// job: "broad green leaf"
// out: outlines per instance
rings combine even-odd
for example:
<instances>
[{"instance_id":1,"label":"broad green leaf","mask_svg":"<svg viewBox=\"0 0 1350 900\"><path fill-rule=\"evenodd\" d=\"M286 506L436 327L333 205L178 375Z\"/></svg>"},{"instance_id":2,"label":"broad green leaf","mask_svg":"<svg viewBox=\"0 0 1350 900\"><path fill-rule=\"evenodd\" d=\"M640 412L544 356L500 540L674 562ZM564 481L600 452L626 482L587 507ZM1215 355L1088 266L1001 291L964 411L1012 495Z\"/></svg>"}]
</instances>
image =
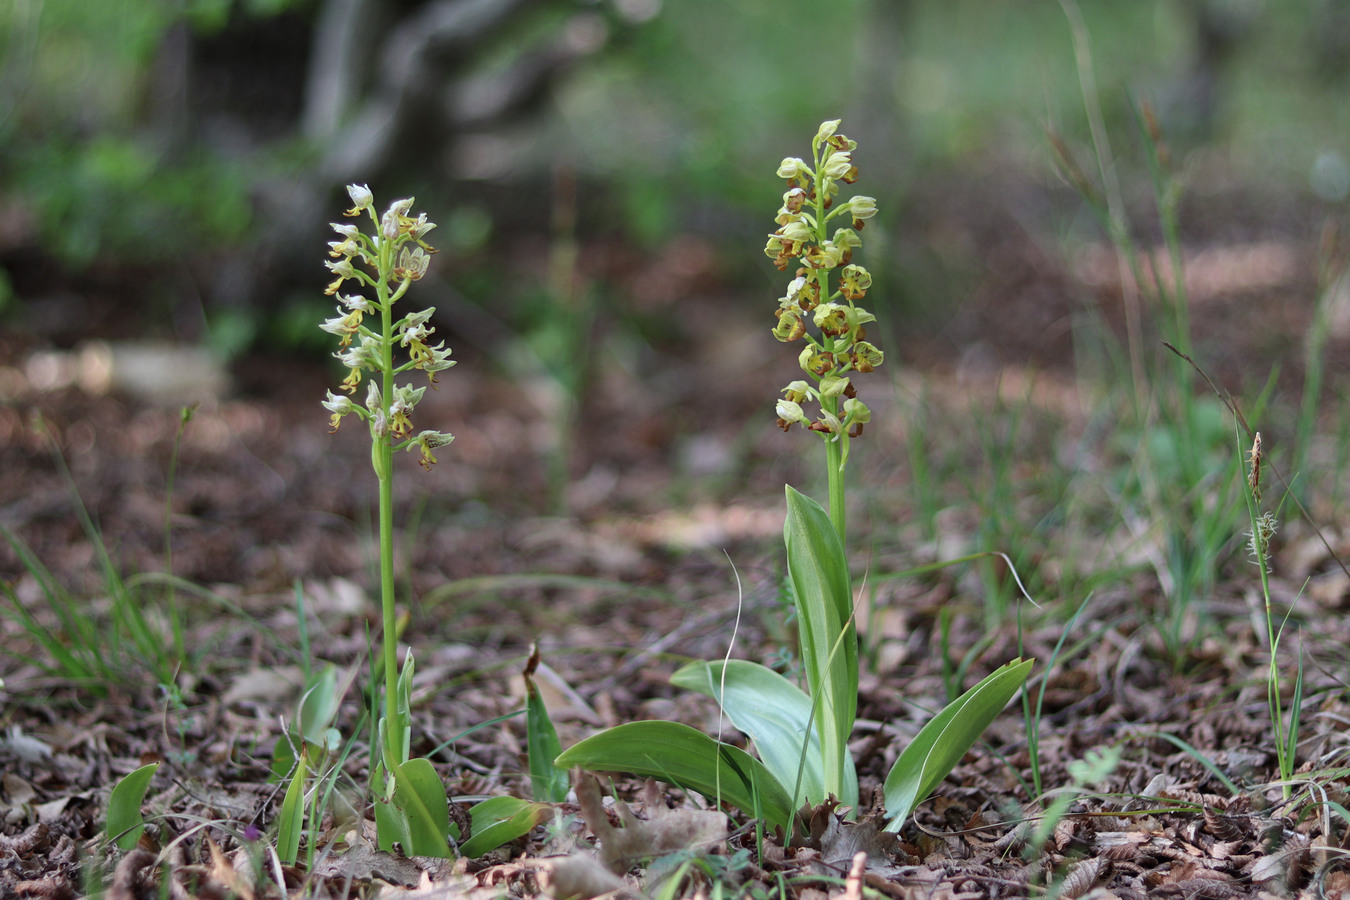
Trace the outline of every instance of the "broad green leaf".
<instances>
[{"instance_id":1,"label":"broad green leaf","mask_svg":"<svg viewBox=\"0 0 1350 900\"><path fill-rule=\"evenodd\" d=\"M378 849L385 852L393 851L395 842L401 844L406 848L411 840L407 821L401 810L395 803L390 787L388 771L382 760L375 765L371 780Z\"/></svg>"},{"instance_id":2,"label":"broad green leaf","mask_svg":"<svg viewBox=\"0 0 1350 900\"><path fill-rule=\"evenodd\" d=\"M951 771L1026 680L1034 663L1032 659L1018 659L1005 664L947 706L923 728L895 762L884 785L887 814L892 817L886 830L898 831L914 810Z\"/></svg>"},{"instance_id":3,"label":"broad green leaf","mask_svg":"<svg viewBox=\"0 0 1350 900\"><path fill-rule=\"evenodd\" d=\"M329 662L318 676L314 678L301 698L297 715L300 732L308 743L321 744L324 730L331 724L341 698L337 694L337 668Z\"/></svg>"},{"instance_id":4,"label":"broad green leaf","mask_svg":"<svg viewBox=\"0 0 1350 900\"><path fill-rule=\"evenodd\" d=\"M726 662L696 662L686 665L671 676L672 684L702 693L717 700L733 725L751 739L761 760L785 788L791 789L800 782L800 789L794 792L793 807L799 807L803 802L820 803L826 798L820 738L811 725L811 699L795 685L779 674L759 664L742 660L731 660ZM845 790L853 796L857 795L857 780L851 757L845 757ZM803 738L808 738L806 755L803 760Z\"/></svg>"},{"instance_id":5,"label":"broad green leaf","mask_svg":"<svg viewBox=\"0 0 1350 900\"><path fill-rule=\"evenodd\" d=\"M471 837L460 846L463 857L476 858L510 841L529 833L534 827L548 820L552 814L554 808L547 804L528 801L508 796L497 796L478 803L470 809Z\"/></svg>"},{"instance_id":6,"label":"broad green leaf","mask_svg":"<svg viewBox=\"0 0 1350 900\"><path fill-rule=\"evenodd\" d=\"M406 823L407 840L403 848L406 855L447 858L451 854L446 840L450 830L448 799L444 785L428 759L416 758L403 763L395 773L393 804Z\"/></svg>"},{"instance_id":7,"label":"broad green leaf","mask_svg":"<svg viewBox=\"0 0 1350 900\"><path fill-rule=\"evenodd\" d=\"M282 802L279 820L278 845L278 854L285 865L294 865L298 855L300 841L303 829L305 784L307 776L306 753L302 752L296 762L294 771Z\"/></svg>"},{"instance_id":8,"label":"broad green leaf","mask_svg":"<svg viewBox=\"0 0 1350 900\"><path fill-rule=\"evenodd\" d=\"M526 722L528 763L533 799L543 801L560 802L566 799L569 787L566 770L555 766L553 761L561 752L561 744L542 698L533 680L532 674L540 659L536 650L532 654L523 675L526 691Z\"/></svg>"},{"instance_id":9,"label":"broad green leaf","mask_svg":"<svg viewBox=\"0 0 1350 900\"><path fill-rule=\"evenodd\" d=\"M394 766L408 761L410 753L411 739L411 696L415 665L413 653L410 649L406 656L397 681L396 691L397 695L388 712L389 724L382 736L386 748L385 752L387 756L392 755Z\"/></svg>"},{"instance_id":10,"label":"broad green leaf","mask_svg":"<svg viewBox=\"0 0 1350 900\"><path fill-rule=\"evenodd\" d=\"M296 762L294 747L300 742L300 736L292 732L285 732L275 742L268 783L279 784L286 780L291 774L295 766Z\"/></svg>"},{"instance_id":11,"label":"broad green leaf","mask_svg":"<svg viewBox=\"0 0 1350 900\"><path fill-rule=\"evenodd\" d=\"M856 784L849 790L847 772L851 765L847 743L855 722L858 687L857 641L852 618L852 593L844 551L830 517L818 503L786 486L787 508L784 530L789 574L797 601L801 655L816 712L816 730L822 742L825 790L839 798L843 806L857 806Z\"/></svg>"},{"instance_id":12,"label":"broad green leaf","mask_svg":"<svg viewBox=\"0 0 1350 900\"><path fill-rule=\"evenodd\" d=\"M151 763L133 771L122 778L110 793L105 831L108 838L124 851L129 851L135 847L144 828L141 807L150 782L158 767L158 763Z\"/></svg>"},{"instance_id":13,"label":"broad green leaf","mask_svg":"<svg viewBox=\"0 0 1350 900\"><path fill-rule=\"evenodd\" d=\"M653 777L685 789L695 790L710 798L736 807L749 814L764 818L774 827L787 830L795 809L786 790L763 764L738 748L718 742L693 728L677 723L661 721L642 721L619 725L577 743L560 755L554 763L563 768L581 767L595 771L615 771Z\"/></svg>"}]
</instances>

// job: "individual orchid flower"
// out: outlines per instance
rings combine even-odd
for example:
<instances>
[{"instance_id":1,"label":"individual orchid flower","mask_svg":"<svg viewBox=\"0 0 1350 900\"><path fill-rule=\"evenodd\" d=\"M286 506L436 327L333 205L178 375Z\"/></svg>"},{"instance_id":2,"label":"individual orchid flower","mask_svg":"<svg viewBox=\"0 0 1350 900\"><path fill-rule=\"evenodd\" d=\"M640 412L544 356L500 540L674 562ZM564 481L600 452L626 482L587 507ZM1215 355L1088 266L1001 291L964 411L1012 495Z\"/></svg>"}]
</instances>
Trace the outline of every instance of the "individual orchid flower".
<instances>
[{"instance_id":1,"label":"individual orchid flower","mask_svg":"<svg viewBox=\"0 0 1350 900\"><path fill-rule=\"evenodd\" d=\"M786 431L794 424L801 424L808 425L809 421L799 403L786 399L779 399L776 404L776 410L779 427Z\"/></svg>"},{"instance_id":2,"label":"individual orchid flower","mask_svg":"<svg viewBox=\"0 0 1350 900\"><path fill-rule=\"evenodd\" d=\"M400 386L395 388L395 395L390 407L391 434L397 438L402 438L410 432L412 427L411 415L417 403L427 388L421 387L414 389L408 386Z\"/></svg>"},{"instance_id":3,"label":"individual orchid flower","mask_svg":"<svg viewBox=\"0 0 1350 900\"><path fill-rule=\"evenodd\" d=\"M350 398L344 395L336 395L330 390L327 394L327 399L321 404L332 413L330 420L330 433L336 432L340 424L341 419L346 415L358 410Z\"/></svg>"},{"instance_id":4,"label":"individual orchid flower","mask_svg":"<svg viewBox=\"0 0 1350 900\"><path fill-rule=\"evenodd\" d=\"M454 440L453 434L431 431L424 431L408 442L406 449L410 451L414 449L420 450L422 457L418 462L423 468L428 469L438 461L432 451L437 448L445 446Z\"/></svg>"},{"instance_id":5,"label":"individual orchid flower","mask_svg":"<svg viewBox=\"0 0 1350 900\"><path fill-rule=\"evenodd\" d=\"M354 206L343 214L352 217L357 216L363 211L373 207L373 194L367 186L353 184L346 187Z\"/></svg>"},{"instance_id":6,"label":"individual orchid flower","mask_svg":"<svg viewBox=\"0 0 1350 900\"><path fill-rule=\"evenodd\" d=\"M325 294L330 295L335 294L345 280L358 278L359 275L352 265L350 257L344 256L336 262L324 262L326 266L339 277L326 287Z\"/></svg>"},{"instance_id":7,"label":"individual orchid flower","mask_svg":"<svg viewBox=\"0 0 1350 900\"><path fill-rule=\"evenodd\" d=\"M380 224L381 235L385 241L392 243L411 226L415 224L415 220L409 218L407 214L414 202L414 198L407 198L394 202L382 216Z\"/></svg>"}]
</instances>

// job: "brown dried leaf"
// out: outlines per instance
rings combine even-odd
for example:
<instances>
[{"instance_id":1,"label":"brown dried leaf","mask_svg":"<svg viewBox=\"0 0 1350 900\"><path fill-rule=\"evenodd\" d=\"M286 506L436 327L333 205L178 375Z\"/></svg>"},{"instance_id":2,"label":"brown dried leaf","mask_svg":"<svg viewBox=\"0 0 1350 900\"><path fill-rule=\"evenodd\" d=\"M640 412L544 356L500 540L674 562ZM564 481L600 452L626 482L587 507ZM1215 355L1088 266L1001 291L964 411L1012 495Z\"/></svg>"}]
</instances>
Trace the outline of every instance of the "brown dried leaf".
<instances>
[{"instance_id":1,"label":"brown dried leaf","mask_svg":"<svg viewBox=\"0 0 1350 900\"><path fill-rule=\"evenodd\" d=\"M858 853L864 853L870 859L889 861L900 853L899 836L878 827L879 817L871 817L855 822L846 821L842 815L828 810L823 816L813 815L811 821L812 840L821 852L821 860L827 865L842 867L855 858Z\"/></svg>"},{"instance_id":2,"label":"brown dried leaf","mask_svg":"<svg viewBox=\"0 0 1350 900\"><path fill-rule=\"evenodd\" d=\"M1218 812L1212 806L1205 806L1204 811L1204 819L1205 829L1221 841L1226 842L1239 842L1247 835L1238 820Z\"/></svg>"},{"instance_id":3,"label":"brown dried leaf","mask_svg":"<svg viewBox=\"0 0 1350 900\"><path fill-rule=\"evenodd\" d=\"M574 898L584 900L606 894L612 894L617 897L634 896L628 883L620 876L611 872L599 861L592 857L578 854L565 857L537 860L539 884L545 894L553 898Z\"/></svg>"},{"instance_id":4,"label":"brown dried leaf","mask_svg":"<svg viewBox=\"0 0 1350 900\"><path fill-rule=\"evenodd\" d=\"M240 870L228 859L214 840L208 834L207 844L211 860L207 877L224 888L229 895L245 900L254 900L255 895L251 868L247 856L243 856L244 868Z\"/></svg>"},{"instance_id":5,"label":"brown dried leaf","mask_svg":"<svg viewBox=\"0 0 1350 900\"><path fill-rule=\"evenodd\" d=\"M372 845L361 842L340 853L331 855L315 866L314 871L317 876L338 880L368 881L378 879L406 887L411 887L421 883L422 869L411 860L376 850Z\"/></svg>"},{"instance_id":6,"label":"brown dried leaf","mask_svg":"<svg viewBox=\"0 0 1350 900\"><path fill-rule=\"evenodd\" d=\"M475 879L471 877L456 876L434 880L429 872L423 871L416 887L387 884L381 887L377 896L378 900L489 900L500 896L500 891L476 887Z\"/></svg>"},{"instance_id":7,"label":"brown dried leaf","mask_svg":"<svg viewBox=\"0 0 1350 900\"><path fill-rule=\"evenodd\" d=\"M1081 826L1081 821L1075 818L1063 818L1054 825L1049 843L1055 852L1062 852L1074 839Z\"/></svg>"},{"instance_id":8,"label":"brown dried leaf","mask_svg":"<svg viewBox=\"0 0 1350 900\"><path fill-rule=\"evenodd\" d=\"M1081 861L1072 866L1061 885L1059 896L1068 900L1076 900L1088 892L1096 883L1105 871L1109 871L1109 862L1100 858L1089 858Z\"/></svg>"},{"instance_id":9,"label":"brown dried leaf","mask_svg":"<svg viewBox=\"0 0 1350 900\"><path fill-rule=\"evenodd\" d=\"M1099 832L1095 837L1093 845L1099 855L1113 861L1135 860L1147 851L1154 838L1154 834L1144 831L1113 831L1111 832Z\"/></svg>"},{"instance_id":10,"label":"brown dried leaf","mask_svg":"<svg viewBox=\"0 0 1350 900\"><path fill-rule=\"evenodd\" d=\"M136 900L140 895L141 872L155 865L157 855L150 851L137 848L127 853L118 864L114 872L112 883L107 895L108 900Z\"/></svg>"},{"instance_id":11,"label":"brown dried leaf","mask_svg":"<svg viewBox=\"0 0 1350 900\"><path fill-rule=\"evenodd\" d=\"M1287 858L1281 854L1273 854L1258 858L1252 866L1250 874L1251 880L1256 883L1277 879L1284 880L1288 864Z\"/></svg>"},{"instance_id":12,"label":"brown dried leaf","mask_svg":"<svg viewBox=\"0 0 1350 900\"><path fill-rule=\"evenodd\" d=\"M725 843L728 835L728 819L723 813L691 809L670 809L662 801L655 781L649 779L644 788L644 804L649 818L640 820L625 803L616 800L615 805L621 824L618 828L611 824L602 804L599 782L591 775L583 773L576 779L576 791L582 816L601 843L600 860L614 873L623 873L638 861L697 846L712 849Z\"/></svg>"}]
</instances>

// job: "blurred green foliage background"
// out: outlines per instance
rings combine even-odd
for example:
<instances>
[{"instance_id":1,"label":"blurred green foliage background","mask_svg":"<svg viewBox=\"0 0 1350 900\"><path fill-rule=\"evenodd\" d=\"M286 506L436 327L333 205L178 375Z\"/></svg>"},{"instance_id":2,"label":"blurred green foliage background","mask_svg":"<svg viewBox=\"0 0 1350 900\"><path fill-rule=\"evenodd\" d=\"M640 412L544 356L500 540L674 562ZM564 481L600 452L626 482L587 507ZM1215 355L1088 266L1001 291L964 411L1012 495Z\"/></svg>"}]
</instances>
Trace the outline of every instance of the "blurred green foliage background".
<instances>
[{"instance_id":1,"label":"blurred green foliage background","mask_svg":"<svg viewBox=\"0 0 1350 900\"><path fill-rule=\"evenodd\" d=\"M236 351L268 334L295 341L305 330L263 325L301 308L307 322L323 279L316 249L346 180L370 182L380 199L411 191L444 227L439 236L472 300L476 263L487 267L506 238L528 232L558 239L558 172L578 184L569 240L615 239L642 250L693 232L713 244L726 279L760 288L772 279L758 255L781 189L771 174L782 155L801 153L819 120L843 116L871 192L883 201L880 227L901 236L919 186L998 173L1052 190L1057 187L1045 136L1047 125L1084 148L1088 130L1067 18L1055 0L572 0L429 2L398 0L6 0L0 15L0 311L13 326L58 283L82 285L94 277L116 303L137 303L136 328L196 340L211 321L222 349ZM1350 4L1339 0L1084 0L1097 86L1115 148L1133 154L1129 98L1151 97L1181 167L1202 166L1233 181L1303 196L1324 215L1350 196L1350 109L1340 101L1350 77ZM496 6L507 12L471 43L400 56L397 40L454 6L489 15ZM387 149L360 157L352 123L379 112L381 89L399 60L418 67L399 96L405 125ZM323 22L345 8L367 16L359 41L336 57L351 80L336 99L321 101ZM942 241L941 235L905 234L909 242Z\"/></svg>"}]
</instances>

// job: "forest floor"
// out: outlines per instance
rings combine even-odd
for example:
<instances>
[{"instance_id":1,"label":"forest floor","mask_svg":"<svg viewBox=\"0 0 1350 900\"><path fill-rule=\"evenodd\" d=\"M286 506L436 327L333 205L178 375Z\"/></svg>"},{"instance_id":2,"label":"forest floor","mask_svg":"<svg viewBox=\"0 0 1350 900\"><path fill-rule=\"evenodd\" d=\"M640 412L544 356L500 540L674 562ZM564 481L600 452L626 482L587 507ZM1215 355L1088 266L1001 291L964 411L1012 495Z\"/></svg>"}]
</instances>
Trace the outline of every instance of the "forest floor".
<instances>
[{"instance_id":1,"label":"forest floor","mask_svg":"<svg viewBox=\"0 0 1350 900\"><path fill-rule=\"evenodd\" d=\"M1307 521L1284 505L1270 586L1278 620L1292 607L1278 659L1286 710L1299 658L1304 673L1295 783L1282 790L1267 702L1269 652L1259 579L1245 552L1245 512L1214 550L1211 579L1181 608L1163 534L1184 524L1199 485L1166 485L1160 502L1177 520L1152 522L1125 494L1131 443L1113 423L1109 365L1082 348L1085 319L1119 324L1121 301L1108 249L1064 250L973 206L964 213L916 213L915 229L946 230L978 260L959 312L928 316L934 327L881 326L888 364L858 385L875 418L853 450L850 536L864 665L854 746L864 798L948 693L1019 655L1037 657L1029 695L1040 707L1034 731L1015 701L894 840L835 822L807 840L759 852L742 810L713 847L661 848L626 872L630 894L895 897L1349 897L1350 578L1333 559L1350 557L1342 478L1346 341L1332 330L1320 448L1308 458ZM207 397L180 434L180 409L96 377L99 352L18 326L0 334L0 522L33 556L0 546L8 614L0 619L0 897L70 898L107 885L110 897L533 896L562 882L563 860L594 854L595 836L574 802L559 803L556 821L482 858L440 861L372 852L361 692L379 623L368 439L354 424L330 435L320 401L337 380L324 364L256 355L233 366L234 389ZM569 421L555 383L523 375L447 321L442 328L460 361L419 409L425 424L458 435L430 473L398 460L398 584L415 661L413 754L430 754L456 805L499 793L529 796L522 719L469 729L522 708L521 670L533 643L543 654L546 696L565 747L607 724L669 718L733 737L712 704L667 683L681 662L733 655L792 667L795 637L783 593L783 483L822 495L817 441L774 428L773 403L796 358L768 335L774 296L748 298L723 287L708 248L689 238L649 261L598 250L590 263L634 316L597 316L581 405ZM1249 407L1278 365L1264 430L1273 461L1284 462L1302 375L1302 345L1316 298L1316 228L1201 233L1188 269L1196 362ZM308 641L312 657L359 673L336 724L355 743L306 866L275 868L269 855L282 788L268 780L273 749L296 708ZM14 608L59 631L51 596L67 596L94 627L91 653L110 673L88 682L53 667ZM121 776L152 760L161 763L143 806L149 823L138 851L122 854L100 840L109 791ZM116 592L125 590L163 637L158 660L113 639ZM617 776L613 786L648 822L707 801ZM895 572L980 551L1006 552L1039 607L1020 599L1004 562L990 559L905 578ZM1235 471L1232 421L1202 383L1195 394L1219 414L1221 475ZM119 577L109 575L79 511L87 508ZM637 315L670 325L663 339L638 339ZM660 879L693 858L703 874L674 886ZM1228 196L1213 195L1204 222L1229 221ZM871 852L866 869L847 878L857 848ZM182 659L174 648L173 610L181 621Z\"/></svg>"}]
</instances>

